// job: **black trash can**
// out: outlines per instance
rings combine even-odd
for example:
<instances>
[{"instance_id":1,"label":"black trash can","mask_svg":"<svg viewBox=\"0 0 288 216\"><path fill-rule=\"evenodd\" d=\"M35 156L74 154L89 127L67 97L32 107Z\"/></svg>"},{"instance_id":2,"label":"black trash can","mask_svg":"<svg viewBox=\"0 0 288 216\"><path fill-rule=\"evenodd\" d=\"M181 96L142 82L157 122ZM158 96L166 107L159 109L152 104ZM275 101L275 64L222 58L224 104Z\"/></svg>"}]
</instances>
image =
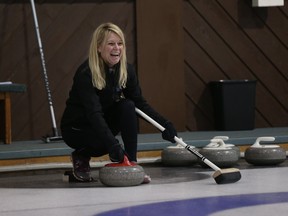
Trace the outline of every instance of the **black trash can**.
<instances>
[{"instance_id":1,"label":"black trash can","mask_svg":"<svg viewBox=\"0 0 288 216\"><path fill-rule=\"evenodd\" d=\"M255 119L255 104L256 84L256 80L221 80L217 81L214 81L210 83L211 90L214 108L215 125L215 129L218 130L230 131L237 130L250 130L254 129Z\"/></svg>"}]
</instances>

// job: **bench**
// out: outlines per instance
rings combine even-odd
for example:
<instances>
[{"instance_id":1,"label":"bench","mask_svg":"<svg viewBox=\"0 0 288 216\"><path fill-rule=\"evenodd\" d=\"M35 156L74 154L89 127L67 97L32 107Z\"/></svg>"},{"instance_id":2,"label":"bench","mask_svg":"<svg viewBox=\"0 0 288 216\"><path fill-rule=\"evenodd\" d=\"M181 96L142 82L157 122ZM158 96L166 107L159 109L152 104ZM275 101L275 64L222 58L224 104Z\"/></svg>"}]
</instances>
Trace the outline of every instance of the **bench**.
<instances>
[{"instance_id":1,"label":"bench","mask_svg":"<svg viewBox=\"0 0 288 216\"><path fill-rule=\"evenodd\" d=\"M3 83L1 84L0 82L0 102L3 102L3 110L1 114L0 119L3 119L3 122L0 122L4 124L4 134L3 132L4 138L4 143L6 144L10 144L12 140L11 129L11 102L10 93L25 92L26 90L26 86L22 84L16 84L10 83L12 84Z\"/></svg>"}]
</instances>

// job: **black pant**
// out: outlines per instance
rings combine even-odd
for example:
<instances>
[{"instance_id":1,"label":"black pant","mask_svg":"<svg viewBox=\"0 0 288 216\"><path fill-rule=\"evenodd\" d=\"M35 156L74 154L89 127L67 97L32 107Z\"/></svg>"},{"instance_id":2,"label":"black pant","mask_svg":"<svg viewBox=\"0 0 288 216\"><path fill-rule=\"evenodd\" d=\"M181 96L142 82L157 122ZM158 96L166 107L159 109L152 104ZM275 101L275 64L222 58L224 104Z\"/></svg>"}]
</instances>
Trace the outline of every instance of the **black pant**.
<instances>
[{"instance_id":1,"label":"black pant","mask_svg":"<svg viewBox=\"0 0 288 216\"><path fill-rule=\"evenodd\" d=\"M128 156L131 161L137 161L137 141L138 125L134 102L125 99L118 102L112 107L104 113L104 117L110 129L114 136L120 133L124 143L125 151L127 152ZM95 135L95 131L91 129L84 129L70 128L62 130L62 135L64 140L67 145L74 149L78 151L78 153L88 157L91 156L97 157L102 156L108 153L108 147L104 145L100 138Z\"/></svg>"}]
</instances>

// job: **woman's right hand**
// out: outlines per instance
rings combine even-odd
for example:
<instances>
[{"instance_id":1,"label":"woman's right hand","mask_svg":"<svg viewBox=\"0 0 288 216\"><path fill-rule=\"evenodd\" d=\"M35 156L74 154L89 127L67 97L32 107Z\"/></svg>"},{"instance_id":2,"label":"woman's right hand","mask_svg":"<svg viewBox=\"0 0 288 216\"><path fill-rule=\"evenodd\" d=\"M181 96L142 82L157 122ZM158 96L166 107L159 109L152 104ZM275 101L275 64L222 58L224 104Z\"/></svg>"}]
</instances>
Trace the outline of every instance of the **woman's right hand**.
<instances>
[{"instance_id":1,"label":"woman's right hand","mask_svg":"<svg viewBox=\"0 0 288 216\"><path fill-rule=\"evenodd\" d=\"M115 144L110 147L109 156L110 160L113 162L119 162L119 163L123 162L125 153L121 145L122 144L117 143L119 144Z\"/></svg>"}]
</instances>

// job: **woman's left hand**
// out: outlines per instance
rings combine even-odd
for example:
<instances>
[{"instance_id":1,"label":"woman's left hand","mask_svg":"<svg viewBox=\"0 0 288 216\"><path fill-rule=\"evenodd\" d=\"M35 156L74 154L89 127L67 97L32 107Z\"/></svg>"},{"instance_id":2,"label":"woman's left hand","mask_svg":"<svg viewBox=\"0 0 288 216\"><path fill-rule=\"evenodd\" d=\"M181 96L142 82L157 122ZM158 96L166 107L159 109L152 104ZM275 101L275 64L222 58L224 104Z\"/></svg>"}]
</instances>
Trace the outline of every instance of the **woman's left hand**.
<instances>
[{"instance_id":1,"label":"woman's left hand","mask_svg":"<svg viewBox=\"0 0 288 216\"><path fill-rule=\"evenodd\" d=\"M171 122L167 122L164 126L165 130L162 133L162 137L163 139L171 142L173 143L177 142L174 139L175 136L177 136L177 132L172 123Z\"/></svg>"}]
</instances>

